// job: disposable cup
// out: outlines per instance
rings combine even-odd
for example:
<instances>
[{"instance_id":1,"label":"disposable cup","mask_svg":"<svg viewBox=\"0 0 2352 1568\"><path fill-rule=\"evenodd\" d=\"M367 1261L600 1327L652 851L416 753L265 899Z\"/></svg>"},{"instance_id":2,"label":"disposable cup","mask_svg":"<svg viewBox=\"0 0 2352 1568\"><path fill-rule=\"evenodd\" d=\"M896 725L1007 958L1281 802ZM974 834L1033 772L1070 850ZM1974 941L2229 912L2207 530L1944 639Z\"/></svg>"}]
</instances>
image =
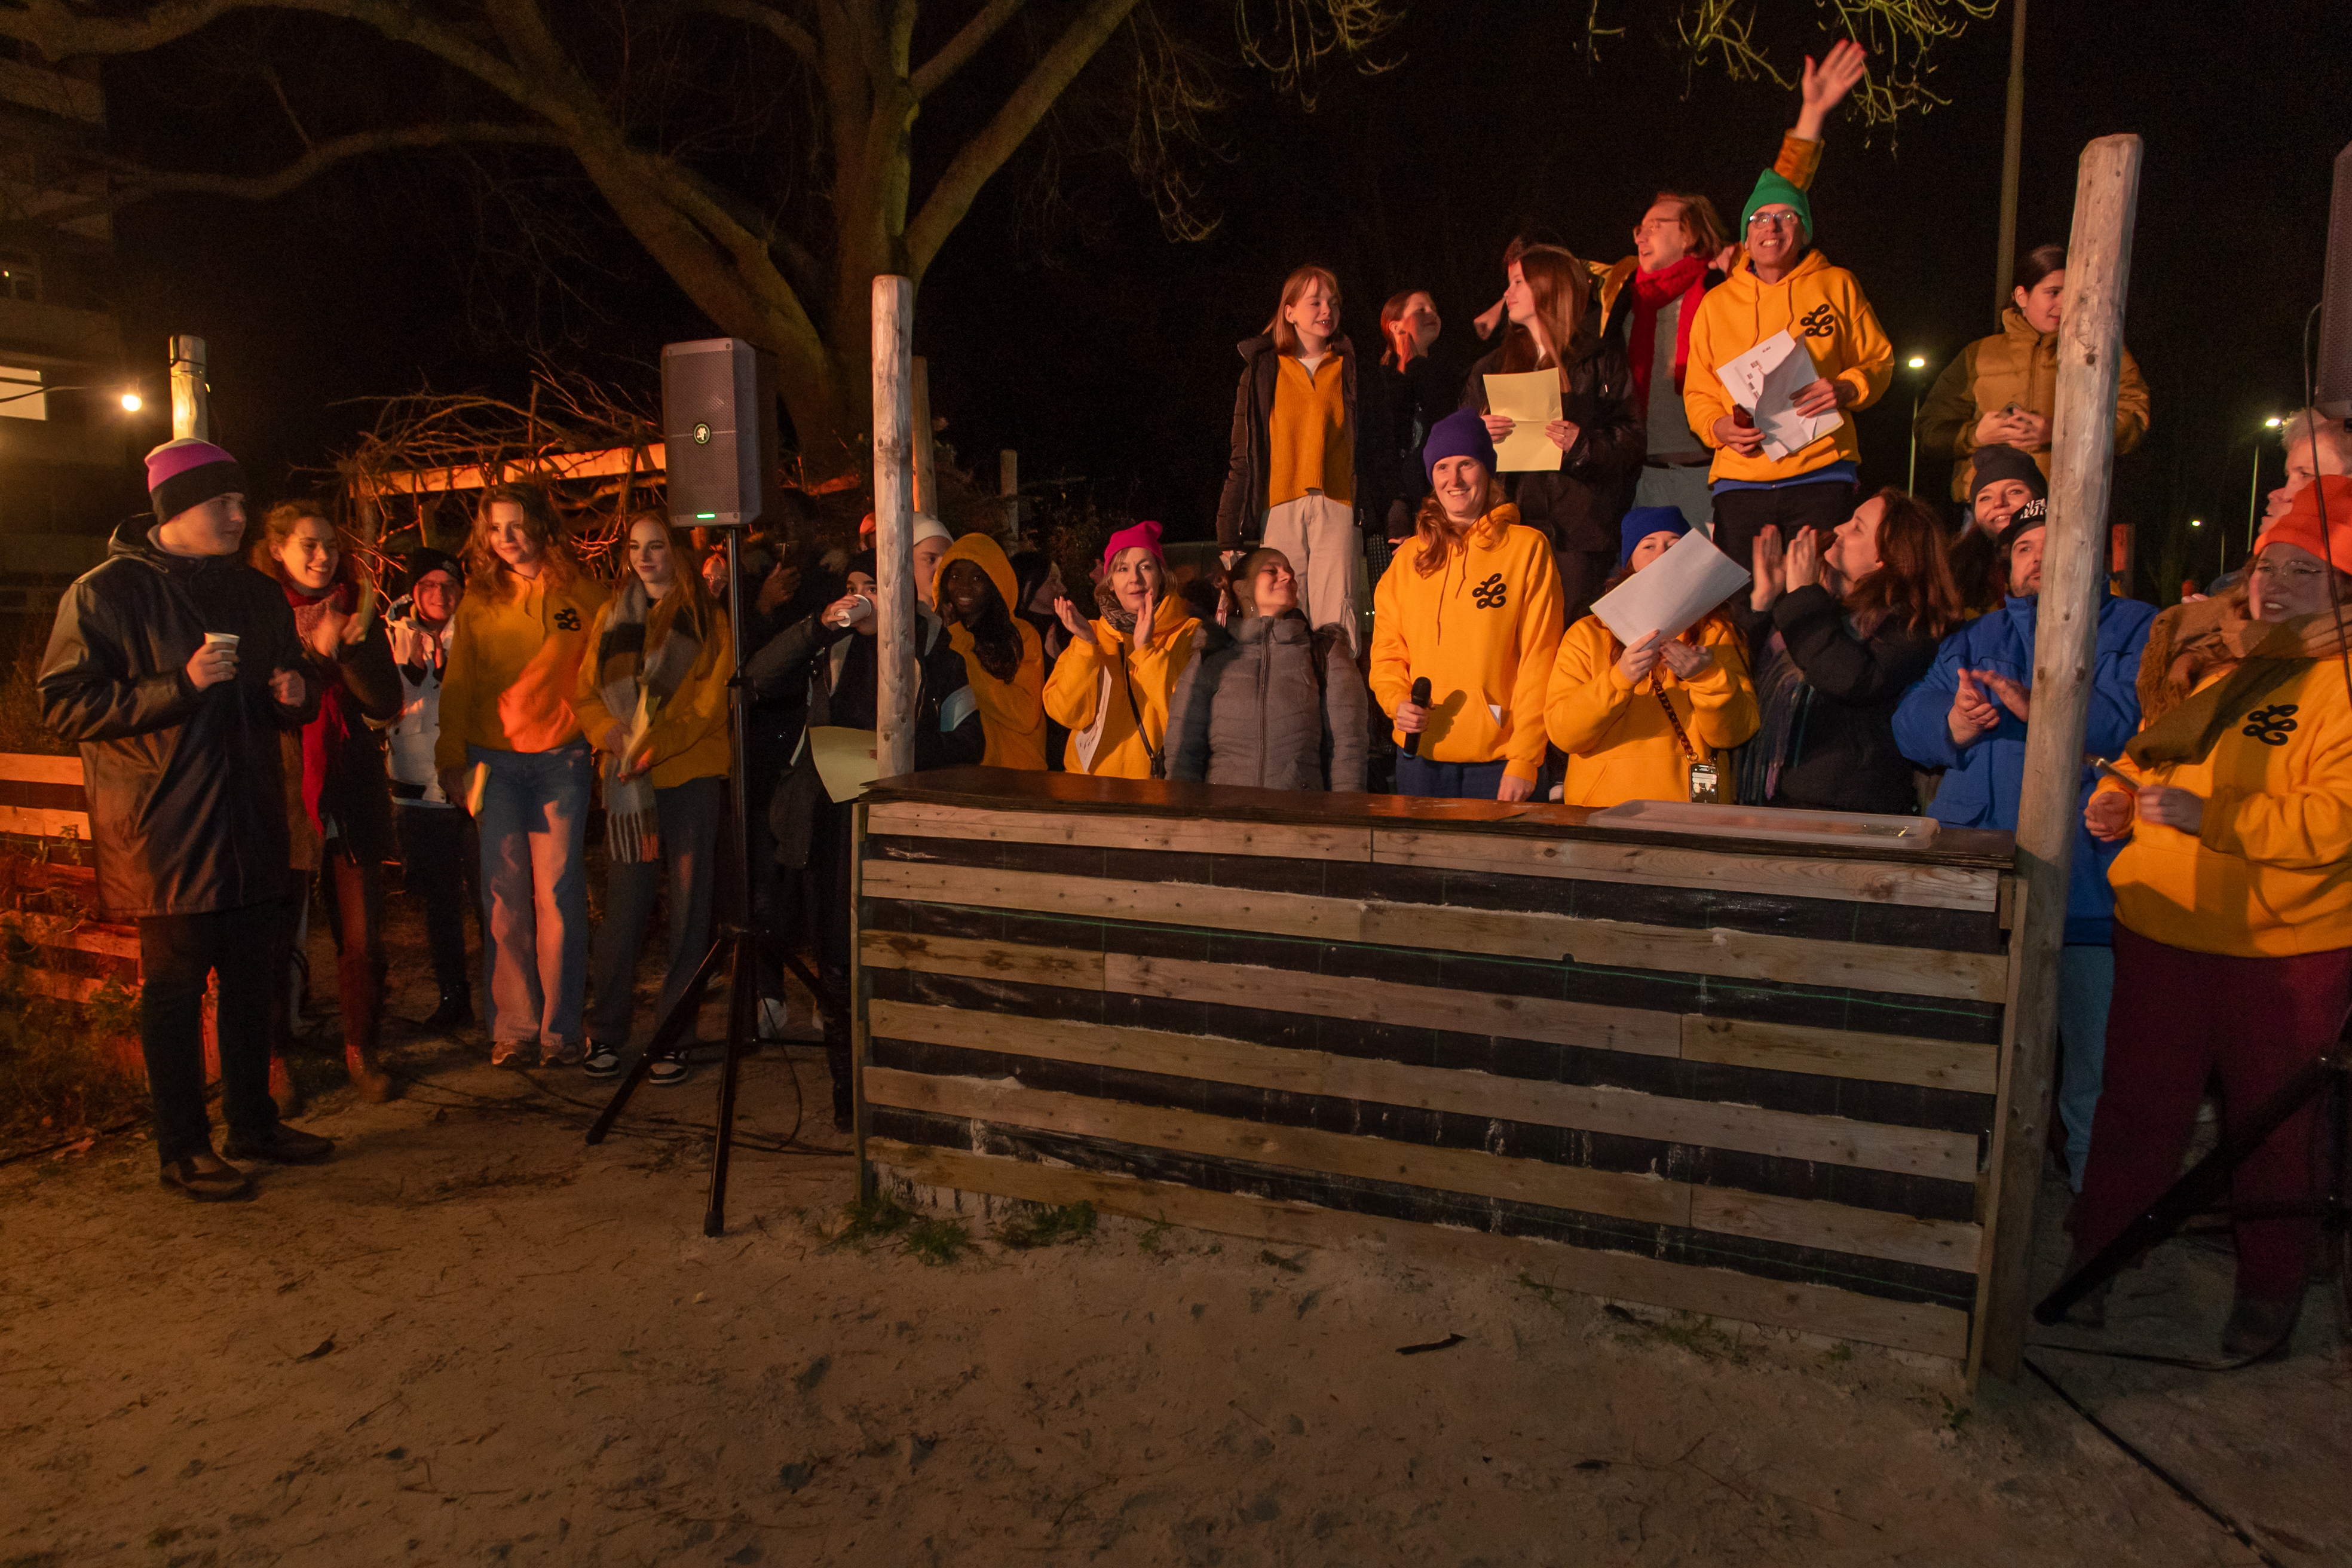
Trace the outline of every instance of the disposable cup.
<instances>
[{"instance_id":1,"label":"disposable cup","mask_svg":"<svg viewBox=\"0 0 2352 1568\"><path fill-rule=\"evenodd\" d=\"M234 634L215 633L205 633L205 644L207 648L225 648L233 654L236 651L240 641L239 636Z\"/></svg>"}]
</instances>

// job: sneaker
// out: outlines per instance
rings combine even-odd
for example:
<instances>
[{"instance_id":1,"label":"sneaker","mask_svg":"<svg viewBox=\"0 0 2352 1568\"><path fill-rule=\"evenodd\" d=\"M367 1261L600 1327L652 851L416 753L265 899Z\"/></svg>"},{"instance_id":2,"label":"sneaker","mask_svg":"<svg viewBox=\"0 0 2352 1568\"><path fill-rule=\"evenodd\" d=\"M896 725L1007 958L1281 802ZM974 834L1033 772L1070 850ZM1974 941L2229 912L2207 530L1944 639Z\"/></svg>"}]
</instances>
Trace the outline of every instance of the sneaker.
<instances>
[{"instance_id":1,"label":"sneaker","mask_svg":"<svg viewBox=\"0 0 2352 1568\"><path fill-rule=\"evenodd\" d=\"M318 1163L332 1156L334 1141L279 1122L265 1136L253 1139L231 1131L222 1145L222 1153L229 1159L263 1160L283 1164Z\"/></svg>"},{"instance_id":2,"label":"sneaker","mask_svg":"<svg viewBox=\"0 0 2352 1568\"><path fill-rule=\"evenodd\" d=\"M587 1045L585 1057L582 1063L583 1073L591 1079L608 1079L617 1076L621 1069L621 1056L609 1045L590 1040Z\"/></svg>"},{"instance_id":3,"label":"sneaker","mask_svg":"<svg viewBox=\"0 0 2352 1568\"><path fill-rule=\"evenodd\" d=\"M2266 1359L2284 1349L2293 1332L2302 1302L2300 1294L2279 1301L2242 1295L2237 1295L2221 1341L2221 1356L2233 1361Z\"/></svg>"},{"instance_id":4,"label":"sneaker","mask_svg":"<svg viewBox=\"0 0 2352 1568\"><path fill-rule=\"evenodd\" d=\"M651 1064L646 1075L648 1082L659 1086L669 1086L680 1083L689 1076L690 1067L681 1057L672 1055L657 1058Z\"/></svg>"},{"instance_id":5,"label":"sneaker","mask_svg":"<svg viewBox=\"0 0 2352 1568\"><path fill-rule=\"evenodd\" d=\"M198 1202L215 1202L241 1198L250 1194L252 1185L243 1172L207 1152L205 1156L184 1158L163 1164L158 1176L162 1184Z\"/></svg>"},{"instance_id":6,"label":"sneaker","mask_svg":"<svg viewBox=\"0 0 2352 1568\"><path fill-rule=\"evenodd\" d=\"M759 1007L758 1037L761 1042L778 1042L788 1038L787 1032L790 1026L788 1004L782 999L778 997L761 997Z\"/></svg>"},{"instance_id":7,"label":"sneaker","mask_svg":"<svg viewBox=\"0 0 2352 1568\"><path fill-rule=\"evenodd\" d=\"M526 1056L525 1042L501 1041L492 1044L490 1064L496 1068L521 1069L529 1065Z\"/></svg>"},{"instance_id":8,"label":"sneaker","mask_svg":"<svg viewBox=\"0 0 2352 1568\"><path fill-rule=\"evenodd\" d=\"M543 1068L575 1065L583 1061L583 1048L582 1042L558 1040L551 1043L542 1042L540 1053L540 1065Z\"/></svg>"}]
</instances>

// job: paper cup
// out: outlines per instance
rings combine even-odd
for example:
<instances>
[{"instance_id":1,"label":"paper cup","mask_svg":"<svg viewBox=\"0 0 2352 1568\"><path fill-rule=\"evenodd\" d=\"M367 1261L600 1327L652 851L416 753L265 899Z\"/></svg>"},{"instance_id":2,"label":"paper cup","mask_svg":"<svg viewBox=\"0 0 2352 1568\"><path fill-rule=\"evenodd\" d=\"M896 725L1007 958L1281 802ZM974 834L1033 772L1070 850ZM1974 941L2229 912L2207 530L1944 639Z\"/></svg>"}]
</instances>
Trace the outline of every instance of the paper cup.
<instances>
[{"instance_id":1,"label":"paper cup","mask_svg":"<svg viewBox=\"0 0 2352 1568\"><path fill-rule=\"evenodd\" d=\"M205 646L208 648L225 648L233 654L236 652L240 640L239 636L234 634L206 633L205 637Z\"/></svg>"}]
</instances>

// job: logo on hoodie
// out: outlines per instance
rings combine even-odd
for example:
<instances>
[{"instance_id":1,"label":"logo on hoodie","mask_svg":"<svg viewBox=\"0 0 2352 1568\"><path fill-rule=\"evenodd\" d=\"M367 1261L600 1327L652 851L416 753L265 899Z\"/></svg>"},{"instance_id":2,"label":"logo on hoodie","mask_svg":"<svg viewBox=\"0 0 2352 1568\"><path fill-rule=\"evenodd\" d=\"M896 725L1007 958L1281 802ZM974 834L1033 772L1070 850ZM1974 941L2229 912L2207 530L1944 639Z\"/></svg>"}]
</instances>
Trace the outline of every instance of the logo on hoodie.
<instances>
[{"instance_id":1,"label":"logo on hoodie","mask_svg":"<svg viewBox=\"0 0 2352 1568\"><path fill-rule=\"evenodd\" d=\"M1504 607L1507 602L1507 587L1500 573L1492 574L1474 589L1474 601L1479 608L1491 609Z\"/></svg>"},{"instance_id":2,"label":"logo on hoodie","mask_svg":"<svg viewBox=\"0 0 2352 1568\"><path fill-rule=\"evenodd\" d=\"M2270 746L2284 746L2288 742L2290 734L2296 727L2296 720L2292 717L2297 710L2298 704L2285 703L2255 710L2248 714L2242 733Z\"/></svg>"},{"instance_id":3,"label":"logo on hoodie","mask_svg":"<svg viewBox=\"0 0 2352 1568\"><path fill-rule=\"evenodd\" d=\"M1803 336L1820 338L1833 336L1836 331L1836 323L1831 305L1824 300L1804 314L1800 321Z\"/></svg>"},{"instance_id":4,"label":"logo on hoodie","mask_svg":"<svg viewBox=\"0 0 2352 1568\"><path fill-rule=\"evenodd\" d=\"M578 631L582 625L581 618L575 609L568 605L558 609L552 617L552 624L557 630L567 632Z\"/></svg>"}]
</instances>

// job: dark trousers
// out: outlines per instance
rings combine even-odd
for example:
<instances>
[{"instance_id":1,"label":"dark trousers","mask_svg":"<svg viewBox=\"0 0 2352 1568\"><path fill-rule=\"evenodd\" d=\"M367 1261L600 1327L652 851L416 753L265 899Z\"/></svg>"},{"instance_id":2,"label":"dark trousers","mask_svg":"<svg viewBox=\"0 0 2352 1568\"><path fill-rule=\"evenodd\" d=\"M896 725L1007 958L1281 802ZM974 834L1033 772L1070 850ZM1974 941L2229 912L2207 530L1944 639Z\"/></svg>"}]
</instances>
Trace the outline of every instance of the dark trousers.
<instances>
[{"instance_id":1,"label":"dark trousers","mask_svg":"<svg viewBox=\"0 0 2352 1568\"><path fill-rule=\"evenodd\" d=\"M1563 626L1573 626L1587 614L1616 564L1616 556L1609 552L1559 550L1554 553L1564 610Z\"/></svg>"},{"instance_id":2,"label":"dark trousers","mask_svg":"<svg viewBox=\"0 0 2352 1568\"><path fill-rule=\"evenodd\" d=\"M1855 487L1851 481L1836 480L1785 486L1769 489L1714 489L1712 497L1715 544L1735 563L1746 568L1752 563L1755 537L1768 525L1779 528L1784 545L1801 529L1812 528L1826 534L1852 516L1855 504Z\"/></svg>"},{"instance_id":3,"label":"dark trousers","mask_svg":"<svg viewBox=\"0 0 2352 1568\"><path fill-rule=\"evenodd\" d=\"M398 803L395 815L407 891L423 902L434 975L440 990L469 998L471 994L465 931L469 908L478 936L483 927L478 885L478 849L472 820L462 809L425 804Z\"/></svg>"},{"instance_id":4,"label":"dark trousers","mask_svg":"<svg viewBox=\"0 0 2352 1568\"><path fill-rule=\"evenodd\" d=\"M1428 798L1496 800L1508 765L1503 761L1476 764L1435 763L1399 752L1396 761L1396 791L1398 795Z\"/></svg>"},{"instance_id":5,"label":"dark trousers","mask_svg":"<svg viewBox=\"0 0 2352 1568\"><path fill-rule=\"evenodd\" d=\"M820 791L815 803L807 867L783 870L783 896L787 905L796 905L808 912L821 978L833 1000L850 1006L852 812L849 806L835 804ZM825 1006L824 1043L837 1098L847 1094L850 1068L850 1020L837 1006Z\"/></svg>"},{"instance_id":6,"label":"dark trousers","mask_svg":"<svg viewBox=\"0 0 2352 1568\"><path fill-rule=\"evenodd\" d=\"M2086 1254L2105 1247L2178 1177L2206 1084L2219 1079L2224 1136L2231 1134L2295 1072L2332 1047L2352 1004L2352 948L2275 959L2221 956L2181 950L2131 931L2119 923L2114 928L2115 977L2100 1092L2083 1188L2072 1218L2076 1245ZM2231 1197L2239 1205L2298 1201L2313 1196L2321 1129L2315 1101L2277 1129L2235 1174ZM2275 1301L2301 1295L2316 1233L2315 1219L2291 1218L2239 1223L2235 1227L2239 1294Z\"/></svg>"},{"instance_id":7,"label":"dark trousers","mask_svg":"<svg viewBox=\"0 0 2352 1568\"><path fill-rule=\"evenodd\" d=\"M362 861L350 855L344 839L327 841L319 879L338 956L338 990L346 1054L355 1050L372 1062L379 1043L385 970L383 949L383 896L381 865L372 858Z\"/></svg>"},{"instance_id":8,"label":"dark trousers","mask_svg":"<svg viewBox=\"0 0 2352 1568\"><path fill-rule=\"evenodd\" d=\"M659 860L609 864L604 920L596 933L592 965L593 996L587 1014L587 1037L618 1050L625 1047L630 1033L635 967L656 898L667 882L667 957L665 984L654 1016L666 1018L710 948L717 841L728 779L715 775L654 791L660 851ZM678 1046L691 1045L695 1037L690 1027Z\"/></svg>"},{"instance_id":9,"label":"dark trousers","mask_svg":"<svg viewBox=\"0 0 2352 1568\"><path fill-rule=\"evenodd\" d=\"M285 991L282 940L283 900L224 910L139 919L142 971L141 1034L154 1115L159 1159L163 1165L208 1152L212 1145L205 1100L201 1011L208 976L218 975L216 1017L225 1121L240 1140L269 1141L278 1119L268 1088L272 993Z\"/></svg>"}]
</instances>

